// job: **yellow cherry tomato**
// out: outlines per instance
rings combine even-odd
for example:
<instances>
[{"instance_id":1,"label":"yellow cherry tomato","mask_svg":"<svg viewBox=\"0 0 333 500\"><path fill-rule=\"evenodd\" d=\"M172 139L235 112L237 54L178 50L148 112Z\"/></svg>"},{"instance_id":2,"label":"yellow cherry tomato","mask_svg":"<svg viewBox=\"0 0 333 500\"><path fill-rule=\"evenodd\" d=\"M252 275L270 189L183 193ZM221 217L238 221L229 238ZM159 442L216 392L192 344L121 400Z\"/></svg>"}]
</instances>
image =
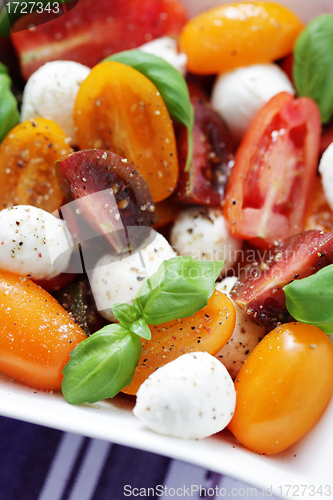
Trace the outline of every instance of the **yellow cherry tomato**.
<instances>
[{"instance_id":1,"label":"yellow cherry tomato","mask_svg":"<svg viewBox=\"0 0 333 500\"><path fill-rule=\"evenodd\" d=\"M186 54L188 59L187 66L189 71L199 74L214 74L228 71L237 67L260 63L267 63L285 56L292 52L293 46L297 36L303 28L303 24L295 14L284 6L270 2L242 2L225 5L208 10L191 19L184 27L179 40L180 50Z\"/></svg>"},{"instance_id":2,"label":"yellow cherry tomato","mask_svg":"<svg viewBox=\"0 0 333 500\"><path fill-rule=\"evenodd\" d=\"M266 335L250 355L237 376L235 382L237 397L235 412L228 428L243 445L257 453L274 454L283 451L304 436L319 420L330 400L333 389L333 346L327 335L315 326L294 322L278 327Z\"/></svg>"},{"instance_id":3,"label":"yellow cherry tomato","mask_svg":"<svg viewBox=\"0 0 333 500\"><path fill-rule=\"evenodd\" d=\"M81 86L76 99L74 113L74 118L77 129L77 138L80 149L106 149L118 154L128 160L133 166L145 179L155 202L163 200L171 195L176 186L178 178L178 164L176 142L173 126L168 111L160 94L153 83L145 76L131 67L115 61L104 61L94 67Z\"/></svg>"}]
</instances>

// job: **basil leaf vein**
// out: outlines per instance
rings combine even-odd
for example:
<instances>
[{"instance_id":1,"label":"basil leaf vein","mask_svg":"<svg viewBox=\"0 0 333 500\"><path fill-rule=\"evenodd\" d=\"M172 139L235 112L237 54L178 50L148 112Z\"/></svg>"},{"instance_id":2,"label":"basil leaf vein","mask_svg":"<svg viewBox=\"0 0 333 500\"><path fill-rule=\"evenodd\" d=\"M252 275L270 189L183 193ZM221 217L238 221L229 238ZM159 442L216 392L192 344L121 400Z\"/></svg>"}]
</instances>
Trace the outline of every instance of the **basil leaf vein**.
<instances>
[{"instance_id":1,"label":"basil leaf vein","mask_svg":"<svg viewBox=\"0 0 333 500\"><path fill-rule=\"evenodd\" d=\"M70 354L70 360L63 369L64 378L62 385L62 391L65 398L70 404L93 403L108 398L112 398L131 382L142 351L142 347L139 337L120 325L114 324L105 327L80 343Z\"/></svg>"},{"instance_id":2,"label":"basil leaf vein","mask_svg":"<svg viewBox=\"0 0 333 500\"><path fill-rule=\"evenodd\" d=\"M299 96L306 96L312 98L318 105L323 123L330 121L333 111L333 87L332 83L333 79L333 14L323 14L313 19L302 32L297 39L294 50L293 77L296 89Z\"/></svg>"},{"instance_id":3,"label":"basil leaf vein","mask_svg":"<svg viewBox=\"0 0 333 500\"><path fill-rule=\"evenodd\" d=\"M291 315L298 321L309 324L312 324L320 328L327 334L333 334L333 264L325 267L316 273L306 278L296 280L284 287L287 308Z\"/></svg>"}]
</instances>

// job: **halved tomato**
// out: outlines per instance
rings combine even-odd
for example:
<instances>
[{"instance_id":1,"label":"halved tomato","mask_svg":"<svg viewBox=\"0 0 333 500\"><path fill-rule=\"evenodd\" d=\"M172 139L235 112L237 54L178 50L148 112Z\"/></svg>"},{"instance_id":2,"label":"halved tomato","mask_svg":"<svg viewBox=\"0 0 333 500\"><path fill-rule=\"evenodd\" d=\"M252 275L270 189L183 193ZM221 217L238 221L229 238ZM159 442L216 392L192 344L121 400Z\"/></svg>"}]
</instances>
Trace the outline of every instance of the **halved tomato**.
<instances>
[{"instance_id":1,"label":"halved tomato","mask_svg":"<svg viewBox=\"0 0 333 500\"><path fill-rule=\"evenodd\" d=\"M304 97L296 99L287 92L282 92L271 99L254 118L238 149L227 187L224 209L224 214L231 233L237 237L251 241L261 247L267 247L279 240L301 232L304 226L305 212L315 178L318 163L321 127L319 111L313 100Z\"/></svg>"}]
</instances>

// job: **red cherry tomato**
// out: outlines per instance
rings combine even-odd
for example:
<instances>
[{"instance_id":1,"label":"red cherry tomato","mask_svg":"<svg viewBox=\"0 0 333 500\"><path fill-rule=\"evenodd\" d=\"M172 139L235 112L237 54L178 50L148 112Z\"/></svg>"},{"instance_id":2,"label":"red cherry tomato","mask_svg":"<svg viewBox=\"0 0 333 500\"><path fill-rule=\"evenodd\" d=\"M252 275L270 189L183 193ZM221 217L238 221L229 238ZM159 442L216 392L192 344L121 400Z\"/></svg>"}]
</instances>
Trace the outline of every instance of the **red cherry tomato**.
<instances>
[{"instance_id":1,"label":"red cherry tomato","mask_svg":"<svg viewBox=\"0 0 333 500\"><path fill-rule=\"evenodd\" d=\"M92 67L109 55L123 50L135 48L151 40L165 35L176 36L187 20L186 10L178 0L82 0L69 12L52 21L40 24L41 14L35 13L20 18L15 25L15 30L21 29L12 34L12 40L20 60L22 75L26 79L42 65L51 60L73 60ZM37 25L33 30L28 29L28 25Z\"/></svg>"},{"instance_id":2,"label":"red cherry tomato","mask_svg":"<svg viewBox=\"0 0 333 500\"><path fill-rule=\"evenodd\" d=\"M278 327L268 334L264 338L252 352L236 377L235 386L237 394L235 413L228 427L237 439L248 448L259 453L274 454L284 450L301 438L312 428L322 415L331 397L333 389L333 346L327 335L317 327L300 323L289 323Z\"/></svg>"},{"instance_id":3,"label":"red cherry tomato","mask_svg":"<svg viewBox=\"0 0 333 500\"><path fill-rule=\"evenodd\" d=\"M224 208L224 213L231 233L240 238L249 240L261 247L270 246L278 240L301 232L303 228L306 208L316 174L319 151L321 126L319 111L313 100L304 97L296 99L287 92L282 92L271 99L254 118L237 151L233 168L228 183Z\"/></svg>"}]
</instances>

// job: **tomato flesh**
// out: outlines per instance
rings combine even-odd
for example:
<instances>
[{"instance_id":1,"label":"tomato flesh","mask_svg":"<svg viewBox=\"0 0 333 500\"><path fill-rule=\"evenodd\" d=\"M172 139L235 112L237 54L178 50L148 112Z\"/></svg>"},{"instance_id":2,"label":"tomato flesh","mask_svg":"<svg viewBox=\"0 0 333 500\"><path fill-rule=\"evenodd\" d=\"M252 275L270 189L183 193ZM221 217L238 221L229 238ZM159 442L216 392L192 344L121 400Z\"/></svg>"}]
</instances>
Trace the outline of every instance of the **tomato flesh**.
<instances>
[{"instance_id":1,"label":"tomato flesh","mask_svg":"<svg viewBox=\"0 0 333 500\"><path fill-rule=\"evenodd\" d=\"M327 335L315 326L298 323L289 323L281 326L266 335L250 355L236 378L235 387L237 394L236 410L228 428L240 442L248 448L259 453L270 454L279 453L293 444L306 434L320 418L329 402L333 389L333 346Z\"/></svg>"},{"instance_id":2,"label":"tomato flesh","mask_svg":"<svg viewBox=\"0 0 333 500\"><path fill-rule=\"evenodd\" d=\"M187 20L187 15L184 7L176 0L98 0L80 0L78 4L69 12L59 18L38 26L41 14L32 14L28 16L23 16L18 22L25 23L18 32L12 34L12 40L20 60L22 75L26 79L42 65L51 60L73 60L92 67L111 54L124 50L135 48L151 40L165 35L176 36ZM33 30L28 29L28 25L37 25Z\"/></svg>"},{"instance_id":3,"label":"tomato flesh","mask_svg":"<svg viewBox=\"0 0 333 500\"><path fill-rule=\"evenodd\" d=\"M321 128L319 111L316 105L311 99L305 98L294 99L289 93L282 92L271 99L261 110L252 122L237 151L234 165L228 183L224 208L224 213L231 233L240 238L249 240L258 246L265 247L272 245L279 240L301 232L304 226L305 212L317 170Z\"/></svg>"}]
</instances>

